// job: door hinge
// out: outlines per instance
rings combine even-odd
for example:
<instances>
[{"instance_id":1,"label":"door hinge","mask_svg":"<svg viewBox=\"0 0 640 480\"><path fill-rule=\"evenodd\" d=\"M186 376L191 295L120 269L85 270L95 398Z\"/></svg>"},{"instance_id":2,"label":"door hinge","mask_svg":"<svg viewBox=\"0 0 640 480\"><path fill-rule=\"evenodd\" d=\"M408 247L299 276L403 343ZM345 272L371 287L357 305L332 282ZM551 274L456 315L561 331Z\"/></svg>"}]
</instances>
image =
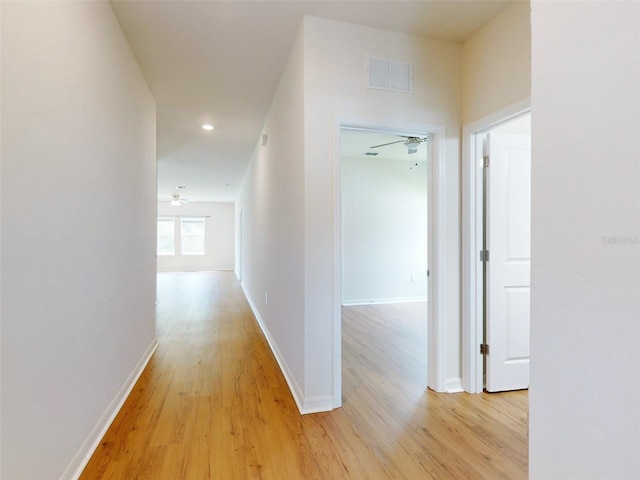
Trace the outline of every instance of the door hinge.
<instances>
[{"instance_id":1,"label":"door hinge","mask_svg":"<svg viewBox=\"0 0 640 480\"><path fill-rule=\"evenodd\" d=\"M484 155L481 164L482 168L488 168L490 165L490 158L488 155Z\"/></svg>"},{"instance_id":2,"label":"door hinge","mask_svg":"<svg viewBox=\"0 0 640 480\"><path fill-rule=\"evenodd\" d=\"M480 344L480 354L483 355L488 355L489 353L489 345L487 344Z\"/></svg>"},{"instance_id":3,"label":"door hinge","mask_svg":"<svg viewBox=\"0 0 640 480\"><path fill-rule=\"evenodd\" d=\"M488 262L489 260L489 251L487 250L484 250L480 251L480 261L484 262Z\"/></svg>"}]
</instances>

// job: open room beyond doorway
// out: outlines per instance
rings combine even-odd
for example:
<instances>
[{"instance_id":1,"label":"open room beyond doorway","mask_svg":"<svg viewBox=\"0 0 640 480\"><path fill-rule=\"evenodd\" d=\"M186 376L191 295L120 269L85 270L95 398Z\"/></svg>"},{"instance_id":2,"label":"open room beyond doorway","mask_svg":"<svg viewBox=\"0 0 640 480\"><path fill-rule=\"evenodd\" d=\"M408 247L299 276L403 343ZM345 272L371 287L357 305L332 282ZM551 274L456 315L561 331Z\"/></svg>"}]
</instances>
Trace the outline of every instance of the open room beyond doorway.
<instances>
[{"instance_id":1,"label":"open room beyond doorway","mask_svg":"<svg viewBox=\"0 0 640 480\"><path fill-rule=\"evenodd\" d=\"M381 332L379 348L411 351L411 355L404 355L404 365L394 365L394 373L386 372L391 378L407 371L423 391L427 386L428 211L428 163L431 147L431 135L424 133L401 133L350 128L341 130L340 140L341 230L341 278L342 328L368 328ZM351 368L350 345L343 343L345 368Z\"/></svg>"}]
</instances>

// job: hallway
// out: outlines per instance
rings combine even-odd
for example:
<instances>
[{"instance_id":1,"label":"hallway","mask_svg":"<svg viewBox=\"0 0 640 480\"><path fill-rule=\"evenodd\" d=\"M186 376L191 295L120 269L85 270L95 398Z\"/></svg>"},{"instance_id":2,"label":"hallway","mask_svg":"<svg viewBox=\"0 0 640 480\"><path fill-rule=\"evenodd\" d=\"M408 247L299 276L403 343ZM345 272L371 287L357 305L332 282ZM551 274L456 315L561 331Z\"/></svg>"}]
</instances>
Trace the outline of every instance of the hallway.
<instances>
[{"instance_id":1,"label":"hallway","mask_svg":"<svg viewBox=\"0 0 640 480\"><path fill-rule=\"evenodd\" d=\"M418 334L394 324L392 328L376 307L348 307L343 318L344 372L344 407L333 412L300 416L283 377L232 272L203 272L195 273L162 273L158 277L157 331L159 348L80 478L87 479L329 479L459 479L527 478L527 392L488 395L438 394L420 387L420 375L406 374L390 353L396 336L404 336L402 357L411 358L412 343L421 342Z\"/></svg>"}]
</instances>

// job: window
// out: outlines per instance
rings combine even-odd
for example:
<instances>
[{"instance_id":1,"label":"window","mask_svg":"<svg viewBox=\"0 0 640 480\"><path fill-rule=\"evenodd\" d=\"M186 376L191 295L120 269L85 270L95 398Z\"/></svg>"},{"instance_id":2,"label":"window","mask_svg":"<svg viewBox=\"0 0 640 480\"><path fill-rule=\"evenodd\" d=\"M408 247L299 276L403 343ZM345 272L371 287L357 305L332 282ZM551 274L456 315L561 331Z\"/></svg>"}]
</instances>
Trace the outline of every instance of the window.
<instances>
[{"instance_id":1,"label":"window","mask_svg":"<svg viewBox=\"0 0 640 480\"><path fill-rule=\"evenodd\" d=\"M197 217L190 218L181 218L181 254L186 255L204 255L205 218Z\"/></svg>"},{"instance_id":2,"label":"window","mask_svg":"<svg viewBox=\"0 0 640 480\"><path fill-rule=\"evenodd\" d=\"M157 255L175 255L175 240L174 226L175 222L173 217L158 217L157 224Z\"/></svg>"}]
</instances>

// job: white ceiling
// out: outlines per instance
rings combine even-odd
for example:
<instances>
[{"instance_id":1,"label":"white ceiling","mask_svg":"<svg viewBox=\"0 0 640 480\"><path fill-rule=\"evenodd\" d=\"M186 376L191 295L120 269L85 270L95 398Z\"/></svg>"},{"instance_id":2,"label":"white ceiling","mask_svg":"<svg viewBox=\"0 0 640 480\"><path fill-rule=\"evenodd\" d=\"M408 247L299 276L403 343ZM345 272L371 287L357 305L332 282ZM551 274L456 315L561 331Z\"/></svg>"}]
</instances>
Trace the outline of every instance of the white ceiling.
<instances>
[{"instance_id":1,"label":"white ceiling","mask_svg":"<svg viewBox=\"0 0 640 480\"><path fill-rule=\"evenodd\" d=\"M112 0L112 5L156 100L157 118L158 196L167 198L179 184L187 187L181 195L194 201L234 201L303 15L309 15L441 39L464 41L509 4L510 0L339 1L273 1L269 0L253 1L132 1ZM200 126L211 122L216 130L207 133Z\"/></svg>"}]
</instances>

